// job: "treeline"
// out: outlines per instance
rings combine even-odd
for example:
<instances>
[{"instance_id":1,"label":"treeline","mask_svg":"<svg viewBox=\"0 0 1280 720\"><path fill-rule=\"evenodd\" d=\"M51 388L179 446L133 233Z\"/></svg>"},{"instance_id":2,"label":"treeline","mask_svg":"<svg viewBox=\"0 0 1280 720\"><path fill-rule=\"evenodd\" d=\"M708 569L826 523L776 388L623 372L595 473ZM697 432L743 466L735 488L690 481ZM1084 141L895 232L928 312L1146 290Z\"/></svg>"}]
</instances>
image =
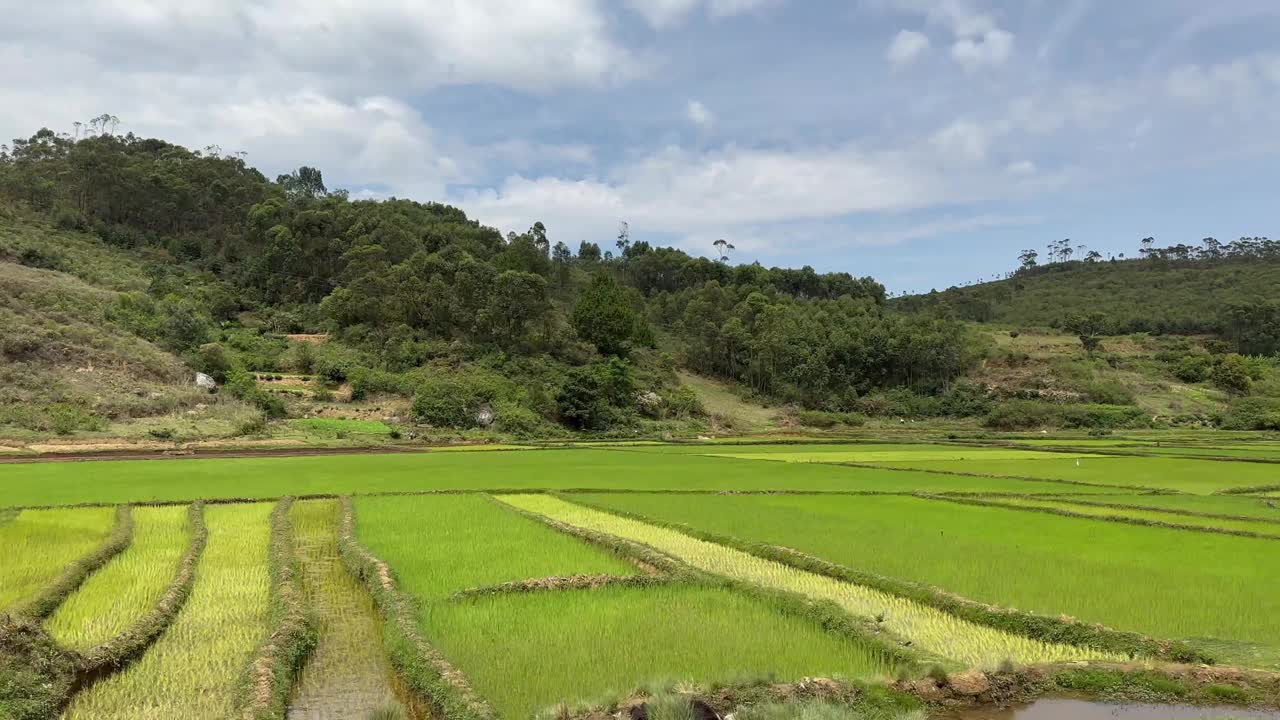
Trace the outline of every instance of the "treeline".
<instances>
[{"instance_id":1,"label":"treeline","mask_svg":"<svg viewBox=\"0 0 1280 720\"><path fill-rule=\"evenodd\" d=\"M623 404L630 389L608 357L635 363L667 353L698 371L747 383L758 392L815 407L841 409L872 390L905 387L929 394L942 391L975 360L962 326L956 320L889 311L881 284L845 273L730 264L619 237L610 249L585 241L575 250L553 239L542 224L505 236L447 205L400 200L352 201L345 192L328 190L320 171L308 166L270 180L236 156L211 148L196 152L159 140L102 132L78 139L43 130L0 151L0 195L48 215L60 228L90 231L110 245L133 250L153 263L151 291L127 296L115 313L124 324L190 358L219 356L206 346L248 317L269 332L332 332L336 341L357 351L367 369L401 374L448 356L456 365L496 356L546 359L566 379L564 388L534 396L589 396L592 386L616 388L601 394ZM608 413L567 409L568 401L538 411L572 425L599 427Z\"/></svg>"}]
</instances>

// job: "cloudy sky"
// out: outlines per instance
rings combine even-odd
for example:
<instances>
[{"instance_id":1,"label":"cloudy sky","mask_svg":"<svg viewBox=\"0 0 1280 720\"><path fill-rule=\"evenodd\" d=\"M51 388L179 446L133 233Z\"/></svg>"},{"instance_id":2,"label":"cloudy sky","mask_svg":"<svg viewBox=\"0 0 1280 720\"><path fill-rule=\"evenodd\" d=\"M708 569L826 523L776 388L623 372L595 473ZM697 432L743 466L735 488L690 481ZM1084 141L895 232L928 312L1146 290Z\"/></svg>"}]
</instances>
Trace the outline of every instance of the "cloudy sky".
<instances>
[{"instance_id":1,"label":"cloudy sky","mask_svg":"<svg viewBox=\"0 0 1280 720\"><path fill-rule=\"evenodd\" d=\"M120 130L246 153L269 177L304 163L322 168L329 184L362 195L447 201L505 232L543 220L553 240L611 243L620 219L629 221L633 237L709 255L720 236L737 245L735 259L875 275L895 291L940 288L1010 269L1018 250L1066 237L1104 252L1132 252L1143 235L1171 243L1277 232L1277 161L1280 155L1280 5L1274 0L1108 2L1100 0L275 0L192 2L183 0L0 0L0 138L28 136L42 126L69 132L73 123L106 112L121 118Z\"/></svg>"}]
</instances>

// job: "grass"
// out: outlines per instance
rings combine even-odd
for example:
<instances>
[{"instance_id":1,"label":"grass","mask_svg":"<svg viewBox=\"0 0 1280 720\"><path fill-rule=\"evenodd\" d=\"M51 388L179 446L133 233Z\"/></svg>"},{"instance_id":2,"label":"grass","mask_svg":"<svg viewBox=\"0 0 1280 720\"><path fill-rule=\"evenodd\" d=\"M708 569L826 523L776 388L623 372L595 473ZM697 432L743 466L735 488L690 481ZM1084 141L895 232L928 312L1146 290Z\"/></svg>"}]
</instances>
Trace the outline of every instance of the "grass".
<instances>
[{"instance_id":1,"label":"grass","mask_svg":"<svg viewBox=\"0 0 1280 720\"><path fill-rule=\"evenodd\" d=\"M503 502L573 525L642 543L681 560L700 570L776 590L798 593L815 599L832 601L854 615L868 619L877 618L885 629L929 652L970 665L994 668L1006 660L1023 663L1105 657L1106 653L1061 645L1048 644L968 622L918 603L872 589L804 571L667 529L608 514L545 495L503 496Z\"/></svg>"},{"instance_id":2,"label":"grass","mask_svg":"<svg viewBox=\"0 0 1280 720\"><path fill-rule=\"evenodd\" d=\"M787 681L812 676L875 677L892 673L865 649L804 619L779 614L764 602L719 588L679 585L646 588L609 587L593 590L497 595L438 606L433 610L431 622L434 641L469 678L474 686L506 718L528 717L531 713L557 703L574 703L623 694L641 685L686 681L732 680L765 673Z\"/></svg>"},{"instance_id":3,"label":"grass","mask_svg":"<svg viewBox=\"0 0 1280 720\"><path fill-rule=\"evenodd\" d=\"M199 564L196 585L174 624L137 663L95 685L75 697L64 716L66 720L89 720L229 717L234 710L237 688L248 662L265 631L270 592L267 559L270 505L262 504L212 506L206 509L210 540Z\"/></svg>"},{"instance_id":4,"label":"grass","mask_svg":"<svg viewBox=\"0 0 1280 720\"><path fill-rule=\"evenodd\" d=\"M681 370L677 374L681 384L693 389L706 412L717 417L737 431L753 432L777 427L777 411L742 399L725 383Z\"/></svg>"},{"instance_id":5,"label":"grass","mask_svg":"<svg viewBox=\"0 0 1280 720\"><path fill-rule=\"evenodd\" d=\"M8 466L0 476L0 504L8 507L137 501L190 501L200 498L240 498L263 499L293 495L448 490L596 489L601 490L770 490L884 492L1014 492L1064 494L1077 489L1060 483L919 473L795 463L775 463L647 452L638 450L550 449L513 452L437 452L406 454L125 461L116 460L91 463L33 463ZM92 473L94 483L84 483L85 474Z\"/></svg>"},{"instance_id":6,"label":"grass","mask_svg":"<svg viewBox=\"0 0 1280 720\"><path fill-rule=\"evenodd\" d=\"M91 576L75 593L70 596L46 622L46 628L54 639L65 646L82 650L106 641L126 629L132 622L151 609L172 580L178 563L190 539L186 508L182 506L133 509L135 528L132 542L128 548Z\"/></svg>"},{"instance_id":7,"label":"grass","mask_svg":"<svg viewBox=\"0 0 1280 720\"><path fill-rule=\"evenodd\" d=\"M116 514L113 507L41 510L25 510L7 524L0 525L0 604L0 611L33 594L59 574L66 565L91 552L109 535L115 523Z\"/></svg>"},{"instance_id":8,"label":"grass","mask_svg":"<svg viewBox=\"0 0 1280 720\"><path fill-rule=\"evenodd\" d=\"M391 684L394 672L381 648L381 633L372 599L346 571L338 554L336 536L339 517L339 504L332 500L295 502L290 514L307 602L318 620L319 641L311 657L298 677L290 707L291 717L326 717L335 716L367 718L380 708L400 706Z\"/></svg>"},{"instance_id":9,"label":"grass","mask_svg":"<svg viewBox=\"0 0 1280 720\"><path fill-rule=\"evenodd\" d=\"M1273 621L1280 611L1280 596L1271 590L1280 584L1280 558L1275 541L1105 522L905 497L699 496L673 498L650 494L583 496L587 501L750 541L791 547L851 568L940 587L978 601L1054 616L1064 614L1119 629L1172 639L1209 637L1280 648L1280 627Z\"/></svg>"},{"instance_id":10,"label":"grass","mask_svg":"<svg viewBox=\"0 0 1280 720\"><path fill-rule=\"evenodd\" d=\"M372 420L323 418L306 418L287 420L289 428L308 434L330 437L338 437L344 434L360 434L387 435L391 432L391 428L381 421Z\"/></svg>"},{"instance_id":11,"label":"grass","mask_svg":"<svg viewBox=\"0 0 1280 720\"><path fill-rule=\"evenodd\" d=\"M550 529L536 521L524 518L481 495L453 495L433 497L395 498L361 498L356 501L358 540L393 568L402 588L421 600L438 600L464 589L495 585L509 581L578 574L635 575L636 568L619 558Z\"/></svg>"},{"instance_id":12,"label":"grass","mask_svg":"<svg viewBox=\"0 0 1280 720\"><path fill-rule=\"evenodd\" d=\"M1066 453L1047 453L1025 450L969 447L921 446L883 450L875 449L881 446L870 446L866 449L851 449L847 446L777 446L766 449L748 449L709 453L717 457L794 462L843 463L871 463L917 461L973 461L1004 460L1050 460L1075 457L1098 457L1093 455Z\"/></svg>"},{"instance_id":13,"label":"grass","mask_svg":"<svg viewBox=\"0 0 1280 720\"><path fill-rule=\"evenodd\" d=\"M1256 533L1280 539L1280 523L1271 523L1259 521L1234 520L1170 513L1157 510L1143 510L1131 508L1117 508L1075 503L1068 499L1008 498L993 498L994 502L1031 508L1048 508L1062 510L1078 514L1102 518L1126 518L1211 529L1220 529Z\"/></svg>"},{"instance_id":14,"label":"grass","mask_svg":"<svg viewBox=\"0 0 1280 720\"><path fill-rule=\"evenodd\" d=\"M1211 460L1155 457L1100 457L1070 458L1054 453L1052 458L1027 460L976 459L964 461L903 461L878 463L886 466L933 471L961 472L1116 485L1172 490L1197 494L1208 494L1234 488L1280 484L1280 468L1269 464L1238 462L1215 462Z\"/></svg>"}]
</instances>

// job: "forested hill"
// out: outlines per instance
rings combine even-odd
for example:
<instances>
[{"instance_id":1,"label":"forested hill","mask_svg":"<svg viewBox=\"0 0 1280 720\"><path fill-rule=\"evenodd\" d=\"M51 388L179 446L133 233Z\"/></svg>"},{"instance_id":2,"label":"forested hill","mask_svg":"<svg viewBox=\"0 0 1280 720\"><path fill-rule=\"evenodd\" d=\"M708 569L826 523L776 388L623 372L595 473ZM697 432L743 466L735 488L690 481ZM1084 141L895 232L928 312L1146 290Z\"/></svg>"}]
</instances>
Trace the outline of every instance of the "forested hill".
<instances>
[{"instance_id":1,"label":"forested hill","mask_svg":"<svg viewBox=\"0 0 1280 720\"><path fill-rule=\"evenodd\" d=\"M1138 258L1113 260L1089 259L1036 265L1034 256L1023 255L1024 266L1003 280L894 299L891 304L906 311L934 313L974 321L1029 327L1065 327L1072 316L1101 315L1104 333L1215 334L1232 341L1240 353L1269 354L1280 351L1280 242L1259 238L1245 238L1225 244L1208 237L1201 245L1160 248L1146 240Z\"/></svg>"},{"instance_id":2,"label":"forested hill","mask_svg":"<svg viewBox=\"0 0 1280 720\"><path fill-rule=\"evenodd\" d=\"M960 321L888 310L880 283L842 273L729 264L618 237L569 247L541 224L505 235L446 205L403 200L357 201L326 187L321 171L306 166L272 181L234 155L187 149L164 141L104 132L77 139L43 130L0 153L0 222L6 223L0 261L22 270L27 292L7 283L4 353L7 364L73 362L93 369L92 347L125 345L106 337L61 354L48 351L70 319L103 331L120 329L225 382L230 390L272 416L291 412L253 386L252 372L295 372L331 387L350 385L354 394L388 393L415 398L414 414L431 425L467 425L479 405L497 408L498 424L533 433L546 426L603 429L627 425L645 412L660 419L685 407L673 370L679 366L737 382L773 399L841 411L865 394L892 389L937 393L977 362L971 336ZM83 317L67 318L48 289L73 280L111 291L81 305ZM93 392L58 388L57 407L90 418L102 409ZM39 424L27 415L49 391L45 383L6 394L4 401L28 406L16 423ZM330 341L317 348L290 345L282 338L289 333L326 334ZM132 268L128 282L105 288L94 279L111 276L116 265ZM117 412L148 412L139 402Z\"/></svg>"}]
</instances>

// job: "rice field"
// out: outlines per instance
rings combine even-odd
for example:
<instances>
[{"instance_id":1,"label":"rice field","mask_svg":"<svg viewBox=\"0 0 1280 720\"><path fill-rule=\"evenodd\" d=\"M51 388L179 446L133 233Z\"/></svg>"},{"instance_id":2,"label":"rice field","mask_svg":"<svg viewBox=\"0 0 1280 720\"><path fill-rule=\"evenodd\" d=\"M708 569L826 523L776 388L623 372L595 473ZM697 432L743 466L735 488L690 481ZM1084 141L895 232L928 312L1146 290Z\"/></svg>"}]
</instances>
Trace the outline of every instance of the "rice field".
<instances>
[{"instance_id":1,"label":"rice field","mask_svg":"<svg viewBox=\"0 0 1280 720\"><path fill-rule=\"evenodd\" d=\"M1033 639L1022 615L1007 623L975 603L1101 626L1159 640L1181 640L1227 664L1280 669L1280 540L1225 534L1220 530L1280 536L1280 465L1210 459L1213 453L1262 453L1266 444L1225 436L1209 442L1137 437L1000 441L999 445L889 442L713 442L675 446L648 441L605 441L568 447L468 446L410 453L0 465L0 611L51 589L67 567L97 551L114 529L117 505L133 504L130 544L58 600L42 627L64 649L84 651L121 636L158 603L192 542L187 504L202 499L209 534L190 596L167 628L131 662L74 693L62 716L71 720L239 717L255 661L276 616L269 500L296 495L289 517L305 608L314 621L317 641L293 680L284 717L294 720L459 720L430 706L419 672L426 667L448 688L461 681L482 708L465 720L524 720L562 705L599 705L642 689L706 687L718 683L829 677L876 683L904 674L919 677L936 661L950 670L1063 661L1128 660L1131 654L1086 633L1067 643ZM353 576L352 546L339 539L343 494L352 494L356 541L385 564ZM750 549L752 543L795 549L814 558L804 571L779 554ZM821 560L850 569L844 580L822 574ZM923 585L972 602L948 605ZM1124 457L1100 454L1108 450L1151 453ZM1117 519L1186 526L1158 528ZM1246 495L1221 491L1268 486Z\"/></svg>"},{"instance_id":2,"label":"rice field","mask_svg":"<svg viewBox=\"0 0 1280 720\"><path fill-rule=\"evenodd\" d=\"M290 512L307 601L318 621L319 642L295 684L287 713L289 720L367 720L376 710L405 707L396 691L395 673L381 648L381 629L372 600L345 569L338 555L337 536L339 505L334 499L296 502Z\"/></svg>"},{"instance_id":3,"label":"rice field","mask_svg":"<svg viewBox=\"0 0 1280 720\"><path fill-rule=\"evenodd\" d=\"M66 565L91 552L110 534L116 515L114 507L44 510L24 510L0 528L0 612L34 593L58 575Z\"/></svg>"},{"instance_id":4,"label":"rice field","mask_svg":"<svg viewBox=\"0 0 1280 720\"><path fill-rule=\"evenodd\" d=\"M68 598L46 622L46 627L52 637L65 646L83 650L111 639L152 608L172 579L190 538L186 506L137 508L133 510L135 526L132 542L128 548L95 573Z\"/></svg>"},{"instance_id":5,"label":"rice field","mask_svg":"<svg viewBox=\"0 0 1280 720\"><path fill-rule=\"evenodd\" d=\"M797 593L813 599L832 601L852 614L865 619L878 619L886 630L930 652L968 665L993 669L1003 662L1029 663L1073 660L1086 658L1123 659L1094 650L1040 642L971 623L914 602L869 588L818 575L666 529L576 505L548 495L502 496L503 502L562 522L648 545L703 571L773 589Z\"/></svg>"},{"instance_id":6,"label":"rice field","mask_svg":"<svg viewBox=\"0 0 1280 720\"><path fill-rule=\"evenodd\" d=\"M691 496L674 499L661 494L584 495L587 502L745 540L790 547L847 567L940 587L974 600L1053 616L1064 614L1095 623L1169 639L1212 638L1280 647L1280 596L1271 589L1280 586L1280 555L1274 540L1138 526L993 507L979 507L911 497Z\"/></svg>"},{"instance_id":7,"label":"rice field","mask_svg":"<svg viewBox=\"0 0 1280 720\"><path fill-rule=\"evenodd\" d=\"M1062 483L841 467L800 463L777 463L652 452L639 449L605 449L579 448L506 451L242 458L165 460L117 460L94 463L93 483L85 483L80 463L33 463L0 467L0 505L12 507L86 503L173 502L226 498L273 499L289 495L358 494L442 491L510 491L556 489L683 491L730 491L901 492L1006 492L1062 494L1078 489ZM1099 487L1095 492L1122 492Z\"/></svg>"},{"instance_id":8,"label":"rice field","mask_svg":"<svg viewBox=\"0 0 1280 720\"><path fill-rule=\"evenodd\" d=\"M229 718L234 711L237 685L257 644L266 631L269 594L267 550L271 504L215 505L205 509L209 535L208 544L197 568L197 580L189 599L168 631L135 664L77 694L63 716L67 720L168 720L174 718Z\"/></svg>"},{"instance_id":9,"label":"rice field","mask_svg":"<svg viewBox=\"0 0 1280 720\"><path fill-rule=\"evenodd\" d=\"M997 498L992 501L1007 505L1031 508L1047 508L1100 518L1130 519L1176 525L1204 528L1210 530L1225 530L1259 534L1280 540L1280 522L1270 522L1216 518L1131 508L1119 508L1077 503L1066 499L1008 498Z\"/></svg>"},{"instance_id":10,"label":"rice field","mask_svg":"<svg viewBox=\"0 0 1280 720\"><path fill-rule=\"evenodd\" d=\"M811 677L873 678L892 675L892 669L863 647L803 619L781 615L762 602L718 588L672 585L649 588L609 587L600 589L490 596L435 606L430 622L434 641L504 718L522 718L559 703L573 704L617 697L639 686L661 687L672 682L723 681L769 676L785 681Z\"/></svg>"}]
</instances>

